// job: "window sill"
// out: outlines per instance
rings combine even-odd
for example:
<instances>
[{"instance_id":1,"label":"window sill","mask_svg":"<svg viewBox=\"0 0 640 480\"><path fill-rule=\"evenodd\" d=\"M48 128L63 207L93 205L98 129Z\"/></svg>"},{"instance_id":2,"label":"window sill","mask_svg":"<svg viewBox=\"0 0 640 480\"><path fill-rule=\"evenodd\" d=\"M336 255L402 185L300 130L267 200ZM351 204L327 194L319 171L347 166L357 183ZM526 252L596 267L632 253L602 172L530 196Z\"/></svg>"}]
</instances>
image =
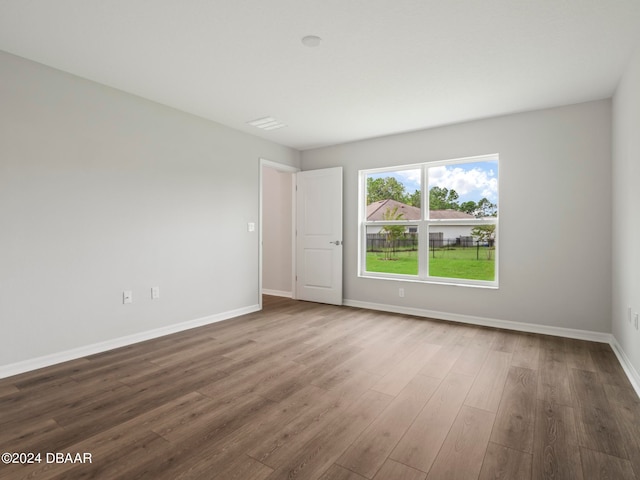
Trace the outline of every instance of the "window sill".
<instances>
[{"instance_id":1,"label":"window sill","mask_svg":"<svg viewBox=\"0 0 640 480\"><path fill-rule=\"evenodd\" d=\"M414 277L401 275L385 274L383 275L372 272L367 272L358 274L358 278L362 278L378 280L387 280L403 282L437 285L441 285L459 287L478 288L495 290L499 290L499 284L496 282L479 282L466 283L470 281L460 281L456 279L443 278L442 280L430 279L422 279Z\"/></svg>"}]
</instances>

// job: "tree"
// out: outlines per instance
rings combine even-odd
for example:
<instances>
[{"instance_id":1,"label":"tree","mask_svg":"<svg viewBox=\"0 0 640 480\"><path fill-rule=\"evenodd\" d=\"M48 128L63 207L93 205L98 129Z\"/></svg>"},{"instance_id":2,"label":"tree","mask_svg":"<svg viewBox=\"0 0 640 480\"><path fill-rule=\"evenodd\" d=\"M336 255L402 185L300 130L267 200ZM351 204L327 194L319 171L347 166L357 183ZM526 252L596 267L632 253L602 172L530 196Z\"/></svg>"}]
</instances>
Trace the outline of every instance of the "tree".
<instances>
[{"instance_id":1,"label":"tree","mask_svg":"<svg viewBox=\"0 0 640 480\"><path fill-rule=\"evenodd\" d=\"M429 192L429 210L444 210L448 209L459 210L460 206L458 203L459 194L453 189L450 190L445 187L433 186Z\"/></svg>"},{"instance_id":2,"label":"tree","mask_svg":"<svg viewBox=\"0 0 640 480\"><path fill-rule=\"evenodd\" d=\"M471 231L471 235L476 238L480 242L485 242L488 244L487 253L487 259L492 259L492 253L495 248L494 244L495 238L496 224L489 224L487 225L479 225L474 227Z\"/></svg>"},{"instance_id":3,"label":"tree","mask_svg":"<svg viewBox=\"0 0 640 480\"><path fill-rule=\"evenodd\" d=\"M419 208L421 208L421 191L417 189L414 193L407 195L405 203L412 206Z\"/></svg>"},{"instance_id":4,"label":"tree","mask_svg":"<svg viewBox=\"0 0 640 480\"><path fill-rule=\"evenodd\" d=\"M476 212L478 208L478 206L475 201L467 201L460 204L459 209L459 210L468 214L475 215Z\"/></svg>"},{"instance_id":5,"label":"tree","mask_svg":"<svg viewBox=\"0 0 640 480\"><path fill-rule=\"evenodd\" d=\"M392 177L379 178L375 179L371 177L367 177L367 205L378 201L390 199L405 203L406 198L404 185L396 179Z\"/></svg>"},{"instance_id":6,"label":"tree","mask_svg":"<svg viewBox=\"0 0 640 480\"><path fill-rule=\"evenodd\" d=\"M483 198L477 203L477 208L474 214L477 217L497 217L497 205L490 202L487 198Z\"/></svg>"},{"instance_id":7,"label":"tree","mask_svg":"<svg viewBox=\"0 0 640 480\"><path fill-rule=\"evenodd\" d=\"M405 229L405 225L384 225L381 230L385 235L385 246L383 249L385 260L393 260L392 256L395 250L395 242L404 235ZM401 220L403 217L403 212L397 213L398 207L394 207L393 209L387 208L382 217L383 220L388 221Z\"/></svg>"},{"instance_id":8,"label":"tree","mask_svg":"<svg viewBox=\"0 0 640 480\"><path fill-rule=\"evenodd\" d=\"M479 202L469 201L464 202L460 204L456 207L449 207L472 215L479 218L484 217L497 217L497 205L492 203L486 198L482 198Z\"/></svg>"}]
</instances>

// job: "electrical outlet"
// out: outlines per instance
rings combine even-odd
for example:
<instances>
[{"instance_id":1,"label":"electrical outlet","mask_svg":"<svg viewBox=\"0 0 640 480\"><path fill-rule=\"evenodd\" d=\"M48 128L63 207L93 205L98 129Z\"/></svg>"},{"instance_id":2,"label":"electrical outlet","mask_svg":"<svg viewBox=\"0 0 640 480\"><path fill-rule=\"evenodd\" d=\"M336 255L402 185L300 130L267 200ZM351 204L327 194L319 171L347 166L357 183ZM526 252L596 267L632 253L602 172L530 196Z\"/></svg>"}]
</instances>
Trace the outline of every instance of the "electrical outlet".
<instances>
[{"instance_id":1,"label":"electrical outlet","mask_svg":"<svg viewBox=\"0 0 640 480\"><path fill-rule=\"evenodd\" d=\"M404 288L399 288L399 297L404 297L405 295L405 293Z\"/></svg>"},{"instance_id":2,"label":"electrical outlet","mask_svg":"<svg viewBox=\"0 0 640 480\"><path fill-rule=\"evenodd\" d=\"M160 294L159 287L156 286L151 288L151 298L154 299L158 299L160 298Z\"/></svg>"},{"instance_id":3,"label":"electrical outlet","mask_svg":"<svg viewBox=\"0 0 640 480\"><path fill-rule=\"evenodd\" d=\"M639 316L637 312L635 312L634 315L634 325L636 330L638 330L639 326L638 325L639 320Z\"/></svg>"},{"instance_id":4,"label":"electrical outlet","mask_svg":"<svg viewBox=\"0 0 640 480\"><path fill-rule=\"evenodd\" d=\"M132 295L132 291L128 290L130 291L124 291L123 294L123 304L132 304L133 302Z\"/></svg>"}]
</instances>

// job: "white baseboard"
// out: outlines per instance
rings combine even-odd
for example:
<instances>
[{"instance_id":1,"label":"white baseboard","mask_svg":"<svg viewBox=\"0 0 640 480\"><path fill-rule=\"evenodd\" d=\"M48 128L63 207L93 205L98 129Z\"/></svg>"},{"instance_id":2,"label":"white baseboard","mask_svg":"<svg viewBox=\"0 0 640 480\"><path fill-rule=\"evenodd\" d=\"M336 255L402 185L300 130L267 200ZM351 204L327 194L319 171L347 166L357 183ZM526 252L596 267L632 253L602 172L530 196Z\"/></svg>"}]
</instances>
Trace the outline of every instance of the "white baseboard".
<instances>
[{"instance_id":1,"label":"white baseboard","mask_svg":"<svg viewBox=\"0 0 640 480\"><path fill-rule=\"evenodd\" d=\"M406 314L416 316L476 325L533 333L557 336L604 343L610 343L612 338L612 334L559 327L493 319L489 318L442 312L416 308L366 302L354 300L344 299L342 304L349 306L374 310L396 313Z\"/></svg>"},{"instance_id":2,"label":"white baseboard","mask_svg":"<svg viewBox=\"0 0 640 480\"><path fill-rule=\"evenodd\" d=\"M626 354L618 342L616 338L612 334L612 339L610 343L612 349L616 355L629 380L632 385L638 396L640 396L640 376L637 371L633 366Z\"/></svg>"},{"instance_id":3,"label":"white baseboard","mask_svg":"<svg viewBox=\"0 0 640 480\"><path fill-rule=\"evenodd\" d=\"M640 375L630 362L625 352L612 334L582 330L501 320L414 308L344 299L342 305L354 307L437 319L525 332L557 336L604 343L608 343L612 348L638 396L640 396ZM233 318L261 310L258 304L185 322L81 347L6 365L0 366L0 379L121 347ZM283 292L263 289L264 294L291 298L291 292Z\"/></svg>"},{"instance_id":4,"label":"white baseboard","mask_svg":"<svg viewBox=\"0 0 640 480\"><path fill-rule=\"evenodd\" d=\"M0 379L26 372L72 360L152 339L221 321L261 310L259 304L237 309L189 321L110 340L76 348L11 364L0 366Z\"/></svg>"},{"instance_id":5,"label":"white baseboard","mask_svg":"<svg viewBox=\"0 0 640 480\"><path fill-rule=\"evenodd\" d=\"M640 396L640 375L630 362L626 354L616 339L612 334L551 326L492 319L480 317L448 313L393 305L381 304L344 299L343 305L374 310L418 316L463 323L532 333L549 335L605 343L609 344L616 355L635 392Z\"/></svg>"},{"instance_id":6,"label":"white baseboard","mask_svg":"<svg viewBox=\"0 0 640 480\"><path fill-rule=\"evenodd\" d=\"M291 298L293 297L292 292L283 291L277 290L266 289L262 288L262 294L267 295L282 297Z\"/></svg>"}]
</instances>

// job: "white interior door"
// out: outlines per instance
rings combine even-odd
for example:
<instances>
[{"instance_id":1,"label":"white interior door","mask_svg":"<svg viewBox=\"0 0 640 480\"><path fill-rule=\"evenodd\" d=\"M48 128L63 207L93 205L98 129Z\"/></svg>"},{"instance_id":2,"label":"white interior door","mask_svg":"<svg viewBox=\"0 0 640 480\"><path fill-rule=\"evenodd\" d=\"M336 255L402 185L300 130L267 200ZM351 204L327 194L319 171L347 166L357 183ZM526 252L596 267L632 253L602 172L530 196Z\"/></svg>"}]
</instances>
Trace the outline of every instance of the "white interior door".
<instances>
[{"instance_id":1,"label":"white interior door","mask_svg":"<svg viewBox=\"0 0 640 480\"><path fill-rule=\"evenodd\" d=\"M338 305L342 305L342 174L342 167L298 172L296 178L296 292L297 299Z\"/></svg>"}]
</instances>

